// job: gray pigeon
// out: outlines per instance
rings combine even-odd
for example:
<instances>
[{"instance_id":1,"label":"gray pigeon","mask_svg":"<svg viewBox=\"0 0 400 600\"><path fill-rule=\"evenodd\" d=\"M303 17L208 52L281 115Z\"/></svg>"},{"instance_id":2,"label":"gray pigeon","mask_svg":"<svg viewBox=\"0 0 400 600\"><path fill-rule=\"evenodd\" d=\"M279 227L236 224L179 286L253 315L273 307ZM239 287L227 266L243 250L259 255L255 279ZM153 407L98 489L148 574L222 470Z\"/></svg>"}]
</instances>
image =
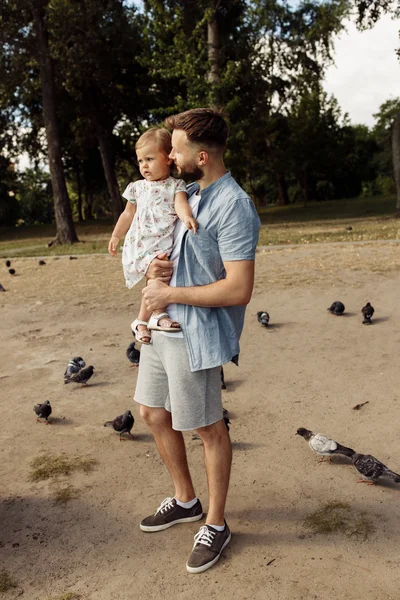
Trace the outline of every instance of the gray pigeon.
<instances>
[{"instance_id":1,"label":"gray pigeon","mask_svg":"<svg viewBox=\"0 0 400 600\"><path fill-rule=\"evenodd\" d=\"M37 416L37 422L41 422L40 419L45 419L47 425L48 423L48 418L52 412L52 408L50 403L51 402L47 400L47 401L41 404L38 404L34 405L33 409Z\"/></svg>"},{"instance_id":2,"label":"gray pigeon","mask_svg":"<svg viewBox=\"0 0 400 600\"><path fill-rule=\"evenodd\" d=\"M73 374L68 378L65 379L64 382L66 384L73 382L76 383L80 383L83 385L87 385L88 380L92 377L94 370L94 368L91 364L89 367L83 368L78 372Z\"/></svg>"},{"instance_id":3,"label":"gray pigeon","mask_svg":"<svg viewBox=\"0 0 400 600\"><path fill-rule=\"evenodd\" d=\"M363 307L361 311L363 315L364 319L363 320L363 324L371 324L371 320L374 313L374 309L371 304L368 301L367 304Z\"/></svg>"},{"instance_id":4,"label":"gray pigeon","mask_svg":"<svg viewBox=\"0 0 400 600\"><path fill-rule=\"evenodd\" d=\"M134 423L134 418L130 410L126 410L123 414L118 416L112 421L107 421L104 425L104 427L113 427L114 430L119 433L120 441L122 440L121 435L124 433L128 433L132 439L133 435L130 433Z\"/></svg>"},{"instance_id":5,"label":"gray pigeon","mask_svg":"<svg viewBox=\"0 0 400 600\"><path fill-rule=\"evenodd\" d=\"M384 464L374 457L370 455L365 455L357 453L354 453L352 457L352 462L363 478L357 482L362 483L366 483L372 486L376 480L381 477L385 477L391 479L396 483L400 483L400 475L387 468Z\"/></svg>"},{"instance_id":6,"label":"gray pigeon","mask_svg":"<svg viewBox=\"0 0 400 600\"><path fill-rule=\"evenodd\" d=\"M333 314L337 316L342 316L345 310L345 307L343 303L339 301L336 301L332 303L332 305L326 310L330 311Z\"/></svg>"},{"instance_id":7,"label":"gray pigeon","mask_svg":"<svg viewBox=\"0 0 400 600\"><path fill-rule=\"evenodd\" d=\"M135 348L135 342L132 342L128 347L126 351L126 355L128 359L132 364L132 366L136 366L135 367L139 366L140 358L140 352L139 350Z\"/></svg>"},{"instance_id":8,"label":"gray pigeon","mask_svg":"<svg viewBox=\"0 0 400 600\"><path fill-rule=\"evenodd\" d=\"M296 435L300 435L308 442L309 446L314 452L322 457L320 462L323 462L325 456L330 457L335 454L339 454L351 457L355 454L355 451L336 442L320 433L315 433L304 428L299 428L296 433Z\"/></svg>"},{"instance_id":9,"label":"gray pigeon","mask_svg":"<svg viewBox=\"0 0 400 600\"><path fill-rule=\"evenodd\" d=\"M6 264L5 262L7 268L11 267L11 262L10 260L6 260Z\"/></svg>"},{"instance_id":10,"label":"gray pigeon","mask_svg":"<svg viewBox=\"0 0 400 600\"><path fill-rule=\"evenodd\" d=\"M43 260L39 260L39 263L37 263L41 266L47 265L45 264L47 263Z\"/></svg>"},{"instance_id":11,"label":"gray pigeon","mask_svg":"<svg viewBox=\"0 0 400 600\"><path fill-rule=\"evenodd\" d=\"M257 313L257 319L260 324L266 327L268 326L270 318L268 312L264 311L260 311L258 312Z\"/></svg>"},{"instance_id":12,"label":"gray pigeon","mask_svg":"<svg viewBox=\"0 0 400 600\"><path fill-rule=\"evenodd\" d=\"M70 360L67 365L67 368L64 374L64 378L69 378L72 374L77 373L83 368L87 365L86 364L82 357L75 357L71 359Z\"/></svg>"}]
</instances>

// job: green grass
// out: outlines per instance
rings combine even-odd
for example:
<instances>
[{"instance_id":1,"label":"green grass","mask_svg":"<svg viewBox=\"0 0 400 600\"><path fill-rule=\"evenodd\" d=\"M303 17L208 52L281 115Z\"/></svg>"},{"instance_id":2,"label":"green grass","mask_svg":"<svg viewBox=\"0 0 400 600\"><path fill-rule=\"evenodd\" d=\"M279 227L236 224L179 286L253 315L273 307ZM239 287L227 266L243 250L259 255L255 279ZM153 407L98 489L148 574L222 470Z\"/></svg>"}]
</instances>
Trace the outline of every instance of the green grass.
<instances>
[{"instance_id":1,"label":"green grass","mask_svg":"<svg viewBox=\"0 0 400 600\"><path fill-rule=\"evenodd\" d=\"M0 593L4 593L12 589L17 587L17 583L12 580L7 571L4 570L0 572Z\"/></svg>"},{"instance_id":2,"label":"green grass","mask_svg":"<svg viewBox=\"0 0 400 600\"><path fill-rule=\"evenodd\" d=\"M98 462L97 460L90 458L85 458L78 456L71 458L63 454L58 456L50 455L45 455L37 457L31 462L31 481L39 481L58 477L61 475L68 476L74 471L81 470L79 471L90 472Z\"/></svg>"},{"instance_id":3,"label":"green grass","mask_svg":"<svg viewBox=\"0 0 400 600\"><path fill-rule=\"evenodd\" d=\"M309 515L304 521L304 525L315 533L324 534L336 533L340 532L350 536L359 536L365 541L374 530L374 526L364 513L355 513L348 503L337 501L332 501L327 503Z\"/></svg>"},{"instance_id":4,"label":"green grass","mask_svg":"<svg viewBox=\"0 0 400 600\"><path fill-rule=\"evenodd\" d=\"M311 244L329 242L384 240L400 240L400 220L395 218L395 210L396 200L394 196L378 197L358 198L325 202L314 202L307 205L295 204L283 207L273 206L261 208L259 212L262 223L260 234L259 245ZM47 244L55 237L55 227L51 225L13 228L0 228L0 258L8 258L30 256L52 256L102 253L107 254L108 241L113 227L111 220L95 220L76 224L76 230L80 242L72 245L57 246L48 248Z\"/></svg>"}]
</instances>

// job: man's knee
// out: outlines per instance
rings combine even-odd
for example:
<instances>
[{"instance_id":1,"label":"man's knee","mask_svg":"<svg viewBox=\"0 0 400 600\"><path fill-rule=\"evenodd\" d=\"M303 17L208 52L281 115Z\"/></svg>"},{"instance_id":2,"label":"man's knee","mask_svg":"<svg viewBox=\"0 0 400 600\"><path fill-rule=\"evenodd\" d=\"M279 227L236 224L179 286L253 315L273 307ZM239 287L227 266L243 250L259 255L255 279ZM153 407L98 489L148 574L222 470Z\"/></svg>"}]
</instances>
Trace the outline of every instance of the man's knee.
<instances>
[{"instance_id":1,"label":"man's knee","mask_svg":"<svg viewBox=\"0 0 400 600\"><path fill-rule=\"evenodd\" d=\"M204 444L209 444L213 443L218 442L223 438L229 437L223 418L222 420L207 426L196 429L197 433L202 440Z\"/></svg>"},{"instance_id":2,"label":"man's knee","mask_svg":"<svg viewBox=\"0 0 400 600\"><path fill-rule=\"evenodd\" d=\"M171 426L171 416L169 412L162 408L154 408L141 405L140 408L140 416L150 428L155 427L161 427L167 425Z\"/></svg>"}]
</instances>

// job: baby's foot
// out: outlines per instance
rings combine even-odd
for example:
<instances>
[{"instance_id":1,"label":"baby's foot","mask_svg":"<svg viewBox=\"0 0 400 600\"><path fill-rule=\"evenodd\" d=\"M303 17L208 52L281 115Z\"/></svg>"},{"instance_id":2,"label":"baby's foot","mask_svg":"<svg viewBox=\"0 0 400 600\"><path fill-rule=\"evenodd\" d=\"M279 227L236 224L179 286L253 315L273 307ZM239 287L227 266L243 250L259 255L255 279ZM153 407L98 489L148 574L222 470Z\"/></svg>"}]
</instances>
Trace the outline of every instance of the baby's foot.
<instances>
[{"instance_id":1,"label":"baby's foot","mask_svg":"<svg viewBox=\"0 0 400 600\"><path fill-rule=\"evenodd\" d=\"M137 336L138 340L143 343L147 344L151 342L151 334L148 329L146 325L138 325L137 328L138 333Z\"/></svg>"},{"instance_id":2,"label":"baby's foot","mask_svg":"<svg viewBox=\"0 0 400 600\"><path fill-rule=\"evenodd\" d=\"M163 317L158 320L158 323L159 327L167 329L168 328L175 328L180 329L180 324L177 322L168 317Z\"/></svg>"}]
</instances>

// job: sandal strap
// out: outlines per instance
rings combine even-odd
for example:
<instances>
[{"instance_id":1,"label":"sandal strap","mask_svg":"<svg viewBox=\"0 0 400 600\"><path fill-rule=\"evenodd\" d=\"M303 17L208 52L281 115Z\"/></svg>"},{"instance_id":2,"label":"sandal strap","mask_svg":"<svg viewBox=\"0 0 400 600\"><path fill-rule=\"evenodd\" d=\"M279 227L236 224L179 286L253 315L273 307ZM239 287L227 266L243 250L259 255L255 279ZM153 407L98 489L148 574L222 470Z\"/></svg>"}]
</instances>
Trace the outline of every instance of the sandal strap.
<instances>
[{"instance_id":1,"label":"sandal strap","mask_svg":"<svg viewBox=\"0 0 400 600\"><path fill-rule=\"evenodd\" d=\"M132 322L131 327L131 328L137 331L140 331L137 329L138 325L143 325L147 326L148 323L145 321L137 319L136 319Z\"/></svg>"}]
</instances>

